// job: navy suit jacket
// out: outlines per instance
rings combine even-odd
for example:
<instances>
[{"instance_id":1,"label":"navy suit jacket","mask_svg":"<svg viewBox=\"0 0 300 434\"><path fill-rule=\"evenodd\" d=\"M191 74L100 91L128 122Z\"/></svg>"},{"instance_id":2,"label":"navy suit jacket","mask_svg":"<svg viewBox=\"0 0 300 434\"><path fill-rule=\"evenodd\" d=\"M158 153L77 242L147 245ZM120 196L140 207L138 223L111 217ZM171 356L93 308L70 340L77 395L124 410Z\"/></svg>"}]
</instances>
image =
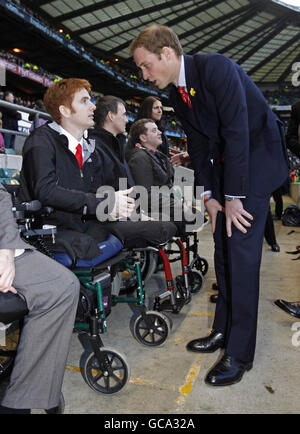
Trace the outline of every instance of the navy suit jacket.
<instances>
[{"instance_id":1,"label":"navy suit jacket","mask_svg":"<svg viewBox=\"0 0 300 434\"><path fill-rule=\"evenodd\" d=\"M271 193L284 182L287 177L287 167L282 143L278 125L279 120L269 107L262 93L240 66L223 55L212 53L208 54L184 55L187 89L193 106L192 110L183 102L175 86L170 91L170 102L182 123L188 139L188 150L195 173L195 185L203 185L205 190L214 188L216 175L222 177L222 188L224 194L239 196L247 196L250 191L262 194ZM216 172L212 167L211 160L218 161L224 157L224 167Z\"/></svg>"}]
</instances>

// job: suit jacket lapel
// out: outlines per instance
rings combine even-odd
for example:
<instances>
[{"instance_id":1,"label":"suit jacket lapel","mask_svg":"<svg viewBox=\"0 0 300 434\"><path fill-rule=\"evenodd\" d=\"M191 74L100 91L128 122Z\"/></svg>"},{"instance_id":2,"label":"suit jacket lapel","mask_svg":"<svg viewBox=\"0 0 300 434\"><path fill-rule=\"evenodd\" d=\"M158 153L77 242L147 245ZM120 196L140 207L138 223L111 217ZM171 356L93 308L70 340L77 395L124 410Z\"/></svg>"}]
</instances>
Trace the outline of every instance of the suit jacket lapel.
<instances>
[{"instance_id":1,"label":"suit jacket lapel","mask_svg":"<svg viewBox=\"0 0 300 434\"><path fill-rule=\"evenodd\" d=\"M184 55L185 69L186 83L187 91L190 97L193 108L192 110L193 116L193 126L204 135L203 122L203 117L201 116L202 108L201 99L203 102L204 96L202 95L198 72L194 62L193 56L189 55Z\"/></svg>"}]
</instances>

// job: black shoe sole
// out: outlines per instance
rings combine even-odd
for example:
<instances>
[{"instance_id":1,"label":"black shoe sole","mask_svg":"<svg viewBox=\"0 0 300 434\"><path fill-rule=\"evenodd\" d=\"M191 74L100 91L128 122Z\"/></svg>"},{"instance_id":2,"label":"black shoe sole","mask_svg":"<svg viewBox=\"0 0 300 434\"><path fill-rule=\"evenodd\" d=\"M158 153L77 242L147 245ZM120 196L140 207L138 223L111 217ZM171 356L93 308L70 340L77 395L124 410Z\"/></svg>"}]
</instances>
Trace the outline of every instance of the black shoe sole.
<instances>
[{"instance_id":1,"label":"black shoe sole","mask_svg":"<svg viewBox=\"0 0 300 434\"><path fill-rule=\"evenodd\" d=\"M205 382L208 386L217 387L223 387L232 385L237 383L241 381L242 380L245 373L246 372L251 370L253 366L253 364L252 364L245 368L245 370L241 376L241 377L238 378L229 382L223 383L212 383L205 378Z\"/></svg>"},{"instance_id":2,"label":"black shoe sole","mask_svg":"<svg viewBox=\"0 0 300 434\"><path fill-rule=\"evenodd\" d=\"M189 348L187 345L186 347L187 351L198 353L212 353L220 349L222 349L225 347L221 346L220 346L216 348L209 350L199 349L195 349Z\"/></svg>"},{"instance_id":3,"label":"black shoe sole","mask_svg":"<svg viewBox=\"0 0 300 434\"><path fill-rule=\"evenodd\" d=\"M299 319L300 317L300 315L298 315L292 312L283 304L278 300L277 299L274 303L275 305L288 314Z\"/></svg>"}]
</instances>

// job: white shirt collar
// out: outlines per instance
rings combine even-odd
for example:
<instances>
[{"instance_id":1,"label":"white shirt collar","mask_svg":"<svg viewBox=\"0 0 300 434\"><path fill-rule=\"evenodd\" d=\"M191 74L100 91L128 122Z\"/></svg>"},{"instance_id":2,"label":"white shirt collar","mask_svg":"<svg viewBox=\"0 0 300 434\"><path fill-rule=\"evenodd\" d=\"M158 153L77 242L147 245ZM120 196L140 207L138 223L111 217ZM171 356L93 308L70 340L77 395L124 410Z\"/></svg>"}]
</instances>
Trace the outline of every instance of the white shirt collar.
<instances>
[{"instance_id":1,"label":"white shirt collar","mask_svg":"<svg viewBox=\"0 0 300 434\"><path fill-rule=\"evenodd\" d=\"M83 150L83 136L80 141L79 141L67 131L60 125L60 131L59 133L64 135L67 137L68 141L68 147L71 152L75 155L78 144L81 144Z\"/></svg>"},{"instance_id":2,"label":"white shirt collar","mask_svg":"<svg viewBox=\"0 0 300 434\"><path fill-rule=\"evenodd\" d=\"M181 61L179 77L177 86L183 86L187 91L186 86L185 67L184 62L184 57L185 56L181 55Z\"/></svg>"}]
</instances>

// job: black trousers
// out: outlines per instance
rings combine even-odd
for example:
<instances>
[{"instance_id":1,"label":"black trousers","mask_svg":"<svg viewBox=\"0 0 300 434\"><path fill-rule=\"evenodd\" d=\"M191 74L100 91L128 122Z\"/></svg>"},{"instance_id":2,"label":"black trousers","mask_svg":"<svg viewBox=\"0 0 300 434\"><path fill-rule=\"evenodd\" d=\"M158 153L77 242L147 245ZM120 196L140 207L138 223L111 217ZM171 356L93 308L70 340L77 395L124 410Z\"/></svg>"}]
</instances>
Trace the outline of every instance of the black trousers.
<instances>
[{"instance_id":1,"label":"black trousers","mask_svg":"<svg viewBox=\"0 0 300 434\"><path fill-rule=\"evenodd\" d=\"M170 222L146 221L132 221L129 220L125 221L117 221L101 223L99 222L89 222L89 227L86 233L97 239L99 232L105 229L108 233L112 233L118 237L124 243L124 247L129 248L142 248L151 245L156 246L169 240L175 235L177 229L174 223Z\"/></svg>"},{"instance_id":2,"label":"black trousers","mask_svg":"<svg viewBox=\"0 0 300 434\"><path fill-rule=\"evenodd\" d=\"M243 234L232 225L232 238L227 238L225 216L223 212L218 212L215 234L214 233L215 251L214 259L217 281L219 289L219 296L217 301L213 328L225 335L225 347L228 354L242 361L248 362L254 359L256 339L258 305L259 291L259 281L262 247L266 220L269 207L270 196L259 196L253 194L242 200L244 209L254 217L251 228L247 228L247 233Z\"/></svg>"},{"instance_id":3,"label":"black trousers","mask_svg":"<svg viewBox=\"0 0 300 434\"><path fill-rule=\"evenodd\" d=\"M282 197L284 189L282 185L281 187L274 191L272 195L275 202L275 216L279 218L281 218L283 211L283 201Z\"/></svg>"},{"instance_id":4,"label":"black trousers","mask_svg":"<svg viewBox=\"0 0 300 434\"><path fill-rule=\"evenodd\" d=\"M270 207L269 208L269 209L266 222L265 233L265 238L268 244L271 246L275 244L277 244L273 220Z\"/></svg>"}]
</instances>

